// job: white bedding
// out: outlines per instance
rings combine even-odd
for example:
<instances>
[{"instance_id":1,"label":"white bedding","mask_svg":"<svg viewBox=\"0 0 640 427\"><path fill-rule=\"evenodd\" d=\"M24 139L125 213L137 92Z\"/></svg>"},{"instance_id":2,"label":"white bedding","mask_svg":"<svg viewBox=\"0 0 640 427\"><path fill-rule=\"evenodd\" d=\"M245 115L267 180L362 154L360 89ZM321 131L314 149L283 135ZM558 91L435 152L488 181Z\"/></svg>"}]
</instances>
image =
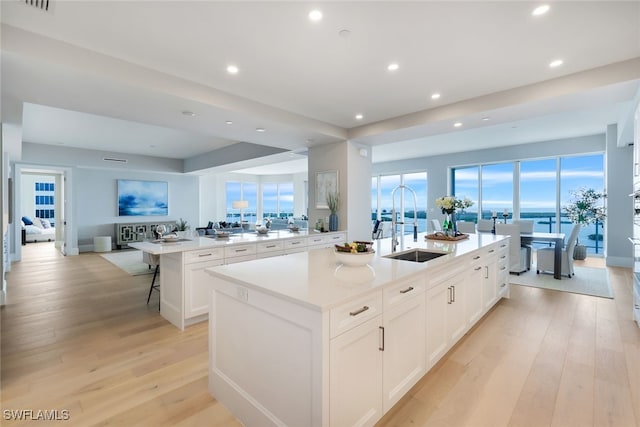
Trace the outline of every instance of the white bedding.
<instances>
[{"instance_id":1,"label":"white bedding","mask_svg":"<svg viewBox=\"0 0 640 427\"><path fill-rule=\"evenodd\" d=\"M34 225L25 225L26 238L26 242L55 241L55 228L53 227L45 229L44 228L40 228Z\"/></svg>"}]
</instances>

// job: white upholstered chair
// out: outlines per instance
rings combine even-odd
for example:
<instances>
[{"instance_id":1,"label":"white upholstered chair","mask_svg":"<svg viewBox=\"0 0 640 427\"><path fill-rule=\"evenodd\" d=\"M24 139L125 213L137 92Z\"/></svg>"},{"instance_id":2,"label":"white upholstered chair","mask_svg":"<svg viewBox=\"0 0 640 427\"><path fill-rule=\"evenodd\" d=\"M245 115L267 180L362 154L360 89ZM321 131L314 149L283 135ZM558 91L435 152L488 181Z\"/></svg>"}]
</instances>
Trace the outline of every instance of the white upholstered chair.
<instances>
[{"instance_id":1,"label":"white upholstered chair","mask_svg":"<svg viewBox=\"0 0 640 427\"><path fill-rule=\"evenodd\" d=\"M462 233L476 233L475 224L474 222L466 221L457 221L456 224L458 231Z\"/></svg>"},{"instance_id":2,"label":"white upholstered chair","mask_svg":"<svg viewBox=\"0 0 640 427\"><path fill-rule=\"evenodd\" d=\"M155 284L156 279L159 271L160 261L160 256L156 255L143 251L142 256L143 262L148 264L149 268L156 267L154 272L153 277L149 291L147 302L149 304L151 294L154 289L160 291L160 286ZM160 308L160 301L159 303L159 310Z\"/></svg>"},{"instance_id":3,"label":"white upholstered chair","mask_svg":"<svg viewBox=\"0 0 640 427\"><path fill-rule=\"evenodd\" d=\"M509 261L510 265L509 270L512 273L519 274L527 270L526 262L527 254L525 248L521 247L520 229L519 225L498 223L496 225L496 235L509 235Z\"/></svg>"},{"instance_id":4,"label":"white upholstered chair","mask_svg":"<svg viewBox=\"0 0 640 427\"><path fill-rule=\"evenodd\" d=\"M581 226L579 224L575 224L567 241L565 246L562 250L561 261L561 275L566 275L570 278L575 275L573 264L573 254ZM537 249L537 273L544 272L554 272L554 248L552 247Z\"/></svg>"},{"instance_id":5,"label":"white upholstered chair","mask_svg":"<svg viewBox=\"0 0 640 427\"><path fill-rule=\"evenodd\" d=\"M441 231L442 231L442 228L439 220L437 219L432 219L431 222L433 229L434 232Z\"/></svg>"},{"instance_id":6,"label":"white upholstered chair","mask_svg":"<svg viewBox=\"0 0 640 427\"><path fill-rule=\"evenodd\" d=\"M533 233L534 227L534 220L515 220L511 223L518 225L520 228L520 232L527 234ZM521 242L521 246L527 250L527 270L531 269L532 261L532 245Z\"/></svg>"},{"instance_id":7,"label":"white upholstered chair","mask_svg":"<svg viewBox=\"0 0 640 427\"><path fill-rule=\"evenodd\" d=\"M477 227L477 231L480 232L491 232L493 229L493 220L483 219L478 219Z\"/></svg>"}]
</instances>

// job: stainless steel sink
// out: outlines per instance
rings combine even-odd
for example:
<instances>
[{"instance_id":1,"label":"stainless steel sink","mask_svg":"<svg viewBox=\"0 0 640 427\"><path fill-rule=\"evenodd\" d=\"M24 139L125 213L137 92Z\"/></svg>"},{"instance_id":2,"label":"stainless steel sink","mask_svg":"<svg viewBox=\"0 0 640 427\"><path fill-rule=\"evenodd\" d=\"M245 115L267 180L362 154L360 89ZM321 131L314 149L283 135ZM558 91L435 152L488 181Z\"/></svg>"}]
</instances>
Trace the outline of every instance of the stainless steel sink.
<instances>
[{"instance_id":1,"label":"stainless steel sink","mask_svg":"<svg viewBox=\"0 0 640 427\"><path fill-rule=\"evenodd\" d=\"M437 252L420 249L413 249L406 251L392 254L384 256L387 258L402 260L421 263L435 259L442 256L447 255L447 253L441 252Z\"/></svg>"}]
</instances>

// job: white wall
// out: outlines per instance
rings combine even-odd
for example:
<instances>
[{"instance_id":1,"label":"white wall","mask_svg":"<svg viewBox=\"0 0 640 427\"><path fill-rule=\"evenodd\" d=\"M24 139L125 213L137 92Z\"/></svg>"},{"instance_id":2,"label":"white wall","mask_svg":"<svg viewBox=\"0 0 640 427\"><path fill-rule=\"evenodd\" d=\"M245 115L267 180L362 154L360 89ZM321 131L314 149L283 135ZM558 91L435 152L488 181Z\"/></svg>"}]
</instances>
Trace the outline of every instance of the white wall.
<instances>
[{"instance_id":1,"label":"white wall","mask_svg":"<svg viewBox=\"0 0 640 427\"><path fill-rule=\"evenodd\" d=\"M198 214L200 210L199 193L199 180L197 176L128 171L119 171L81 168L77 168L74 175L74 183L76 207L75 224L77 229L78 245L81 252L92 249L94 236L111 236L115 245L115 223L123 223L161 221L172 221L181 218L186 219L193 230L199 223ZM118 216L117 185L117 179L160 181L168 181L169 201L169 212L167 216Z\"/></svg>"}]
</instances>

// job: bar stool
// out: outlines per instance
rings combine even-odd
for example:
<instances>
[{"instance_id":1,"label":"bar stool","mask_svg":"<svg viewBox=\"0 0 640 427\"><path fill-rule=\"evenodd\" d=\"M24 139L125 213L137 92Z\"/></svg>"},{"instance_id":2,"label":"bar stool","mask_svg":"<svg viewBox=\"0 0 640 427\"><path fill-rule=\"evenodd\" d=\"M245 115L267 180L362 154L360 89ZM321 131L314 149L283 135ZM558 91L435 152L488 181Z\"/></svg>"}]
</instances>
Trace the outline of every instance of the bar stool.
<instances>
[{"instance_id":1,"label":"bar stool","mask_svg":"<svg viewBox=\"0 0 640 427\"><path fill-rule=\"evenodd\" d=\"M143 262L148 264L149 268L156 267L154 272L153 277L149 291L147 302L149 305L150 298L153 290L155 289L160 293L160 284L155 284L156 279L159 271L160 261L160 256L149 253L143 251L142 258L143 258ZM159 300L159 304L158 308L160 312L160 297Z\"/></svg>"}]
</instances>

